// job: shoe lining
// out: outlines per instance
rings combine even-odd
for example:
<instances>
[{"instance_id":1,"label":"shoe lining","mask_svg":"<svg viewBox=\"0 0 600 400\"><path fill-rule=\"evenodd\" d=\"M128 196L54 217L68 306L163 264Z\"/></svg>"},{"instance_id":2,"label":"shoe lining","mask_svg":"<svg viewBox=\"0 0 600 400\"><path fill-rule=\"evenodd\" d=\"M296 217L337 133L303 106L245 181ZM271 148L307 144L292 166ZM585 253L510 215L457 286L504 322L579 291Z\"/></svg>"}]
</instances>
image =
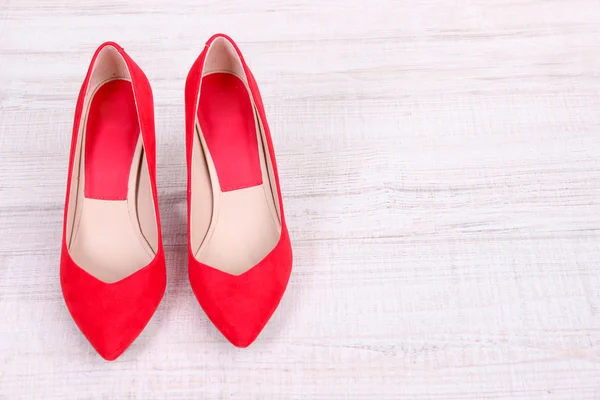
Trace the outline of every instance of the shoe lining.
<instances>
[{"instance_id":1,"label":"shoe lining","mask_svg":"<svg viewBox=\"0 0 600 400\"><path fill-rule=\"evenodd\" d=\"M233 275L240 275L261 261L275 246L279 240L281 229L278 200L273 179L273 172L263 128L245 78L239 71L243 71L240 61L225 40L217 39L208 51L205 72L201 83L198 116L196 120L192 152L192 171L191 240L193 252L198 261ZM216 97L218 104L210 103Z\"/></svg>"},{"instance_id":2,"label":"shoe lining","mask_svg":"<svg viewBox=\"0 0 600 400\"><path fill-rule=\"evenodd\" d=\"M99 280L109 283L119 281L147 265L154 257L158 243L158 233L148 167L139 126L136 104L133 96L130 78L122 58L114 48L106 46L97 57L84 105L77 144L68 214L67 236L68 250L75 263Z\"/></svg>"}]
</instances>

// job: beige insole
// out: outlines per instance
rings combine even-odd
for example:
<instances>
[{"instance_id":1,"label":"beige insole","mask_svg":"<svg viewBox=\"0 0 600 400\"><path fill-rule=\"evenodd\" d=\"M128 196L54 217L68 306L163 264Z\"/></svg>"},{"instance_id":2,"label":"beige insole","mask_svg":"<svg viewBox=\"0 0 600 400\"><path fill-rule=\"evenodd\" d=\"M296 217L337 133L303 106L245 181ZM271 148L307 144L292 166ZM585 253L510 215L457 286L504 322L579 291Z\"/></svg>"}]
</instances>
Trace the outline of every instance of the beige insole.
<instances>
[{"instance_id":1,"label":"beige insole","mask_svg":"<svg viewBox=\"0 0 600 400\"><path fill-rule=\"evenodd\" d=\"M109 283L119 281L149 264L154 258L158 240L157 226L149 174L141 134L138 139L129 175L126 200L102 200L84 197L85 157L85 119L82 119L83 129L80 135L75 163L78 167L79 180L77 185L75 206L72 231L69 244L69 252L76 264L99 280ZM96 90L110 79L98 85ZM91 95L87 107L91 104Z\"/></svg>"},{"instance_id":2,"label":"beige insole","mask_svg":"<svg viewBox=\"0 0 600 400\"><path fill-rule=\"evenodd\" d=\"M281 229L281 224L278 212L277 196L272 175L272 168L268 153L262 125L254 107L258 147L262 178L262 184L256 186L224 192L220 188L217 172L199 124L196 119L192 156L192 199L191 242L197 259L203 263L233 275L239 275L247 271L261 261L275 246L279 240Z\"/></svg>"}]
</instances>

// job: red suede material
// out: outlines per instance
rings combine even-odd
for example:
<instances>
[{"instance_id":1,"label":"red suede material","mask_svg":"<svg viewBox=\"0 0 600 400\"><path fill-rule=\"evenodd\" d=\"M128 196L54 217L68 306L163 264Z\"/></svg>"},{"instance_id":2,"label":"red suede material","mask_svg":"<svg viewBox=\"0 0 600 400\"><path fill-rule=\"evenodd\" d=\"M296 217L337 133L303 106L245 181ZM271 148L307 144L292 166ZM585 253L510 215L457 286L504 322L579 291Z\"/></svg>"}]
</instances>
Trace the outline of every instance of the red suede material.
<instances>
[{"instance_id":1,"label":"red suede material","mask_svg":"<svg viewBox=\"0 0 600 400\"><path fill-rule=\"evenodd\" d=\"M127 200L128 182L134 154L140 131L135 101L131 83L124 80L115 80L106 83L95 93L90 105L86 127L85 162L85 197L89 198L107 200Z\"/></svg>"},{"instance_id":2,"label":"red suede material","mask_svg":"<svg viewBox=\"0 0 600 400\"><path fill-rule=\"evenodd\" d=\"M269 255L258 264L244 274L237 276L231 275L197 262L194 257L190 255L189 275L194 293L209 318L213 323L231 343L239 347L246 347L251 344L262 330L278 306L287 286L291 271L292 263L292 256L288 234L285 230L281 236L279 242Z\"/></svg>"},{"instance_id":3,"label":"red suede material","mask_svg":"<svg viewBox=\"0 0 600 400\"><path fill-rule=\"evenodd\" d=\"M76 107L71 146L63 229L60 274L61 287L68 308L76 323L82 332L101 356L108 360L116 359L136 338L146 325L155 311L164 293L166 282L166 272L156 188L155 142L153 101L150 85L145 75L117 43L107 42L100 46L95 53L80 91ZM109 284L100 281L83 270L74 263L68 252L66 239L68 206L78 132L82 114L83 100L86 93L93 66L99 51L106 46L112 46L123 56L130 72L150 178L158 227L158 247L156 255L152 262L141 270L118 282Z\"/></svg>"},{"instance_id":4,"label":"red suede material","mask_svg":"<svg viewBox=\"0 0 600 400\"><path fill-rule=\"evenodd\" d=\"M166 277L164 265L164 257L162 250L150 264L137 272L118 282L110 284L100 281L76 265L69 255L65 245L62 252L61 273L61 284L65 301L74 320L79 328L98 353L107 360L113 360L123 353L142 331L149 321L161 301L166 285Z\"/></svg>"},{"instance_id":5,"label":"red suede material","mask_svg":"<svg viewBox=\"0 0 600 400\"><path fill-rule=\"evenodd\" d=\"M198 119L217 172L220 188L224 192L256 186L262 184L262 175L260 163L254 113L248 92L240 79L232 74L220 73L214 73L202 79L201 92L198 108Z\"/></svg>"},{"instance_id":6,"label":"red suede material","mask_svg":"<svg viewBox=\"0 0 600 400\"><path fill-rule=\"evenodd\" d=\"M270 318L278 305L288 284L292 266L292 249L286 224L275 157L271 137L258 87L238 48L230 38L222 34L217 34L210 38L203 51L193 65L188 75L185 94L186 110L186 151L188 170L188 227L190 226L191 192L191 159L194 134L194 123L197 110L197 102L203 66L208 47L217 37L222 37L232 43L241 59L249 82L249 87L265 131L269 155L272 163L281 214L282 232L278 244L261 262L242 275L234 276L198 262L193 254L188 232L189 277L192 288L200 304L209 318L227 339L233 344L239 347L245 347L253 342Z\"/></svg>"}]
</instances>

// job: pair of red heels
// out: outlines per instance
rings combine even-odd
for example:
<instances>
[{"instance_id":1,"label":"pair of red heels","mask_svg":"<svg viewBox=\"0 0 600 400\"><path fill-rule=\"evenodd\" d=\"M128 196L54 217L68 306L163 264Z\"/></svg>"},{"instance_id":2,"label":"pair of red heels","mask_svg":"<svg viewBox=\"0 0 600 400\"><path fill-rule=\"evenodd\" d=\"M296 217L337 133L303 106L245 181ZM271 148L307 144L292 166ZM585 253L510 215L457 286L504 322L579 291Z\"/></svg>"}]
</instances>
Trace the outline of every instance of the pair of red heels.
<instances>
[{"instance_id":1,"label":"pair of red heels","mask_svg":"<svg viewBox=\"0 0 600 400\"><path fill-rule=\"evenodd\" d=\"M163 296L166 284L166 270L156 189L155 136L152 92L147 77L119 45L109 42L100 46L94 55L77 101L71 148L63 230L60 277L66 304L77 325L99 354L107 360L113 360L123 353L149 322ZM244 348L254 341L277 307L288 283L292 264L291 244L286 226L274 152L262 102L256 82L235 43L225 35L217 34L210 39L189 72L185 89L186 124L189 279L195 295L211 321L232 344Z\"/></svg>"}]
</instances>

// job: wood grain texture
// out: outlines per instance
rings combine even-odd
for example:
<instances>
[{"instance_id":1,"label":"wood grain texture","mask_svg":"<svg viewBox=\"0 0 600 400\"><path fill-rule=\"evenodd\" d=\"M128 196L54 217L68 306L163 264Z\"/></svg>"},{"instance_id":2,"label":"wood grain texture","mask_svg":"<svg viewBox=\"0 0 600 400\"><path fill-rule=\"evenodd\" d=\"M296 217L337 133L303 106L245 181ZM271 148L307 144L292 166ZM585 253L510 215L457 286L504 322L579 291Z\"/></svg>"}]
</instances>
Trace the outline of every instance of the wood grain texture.
<instances>
[{"instance_id":1,"label":"wood grain texture","mask_svg":"<svg viewBox=\"0 0 600 400\"><path fill-rule=\"evenodd\" d=\"M600 3L596 0L486 0L258 1L67 0L0 0L0 238L0 399L203 399L388 399L411 400L535 399L600 400ZM106 39L119 42L146 72L154 88L157 127L159 196L169 272L167 295L144 333L118 361L107 364L96 355L77 329L63 304L58 277L59 248L71 126L76 97L94 48ZM228 32L240 45L260 85L274 137L295 260L290 286L277 312L255 344L245 350L235 349L222 338L197 305L187 282L183 87L187 71L211 33Z\"/></svg>"}]
</instances>

